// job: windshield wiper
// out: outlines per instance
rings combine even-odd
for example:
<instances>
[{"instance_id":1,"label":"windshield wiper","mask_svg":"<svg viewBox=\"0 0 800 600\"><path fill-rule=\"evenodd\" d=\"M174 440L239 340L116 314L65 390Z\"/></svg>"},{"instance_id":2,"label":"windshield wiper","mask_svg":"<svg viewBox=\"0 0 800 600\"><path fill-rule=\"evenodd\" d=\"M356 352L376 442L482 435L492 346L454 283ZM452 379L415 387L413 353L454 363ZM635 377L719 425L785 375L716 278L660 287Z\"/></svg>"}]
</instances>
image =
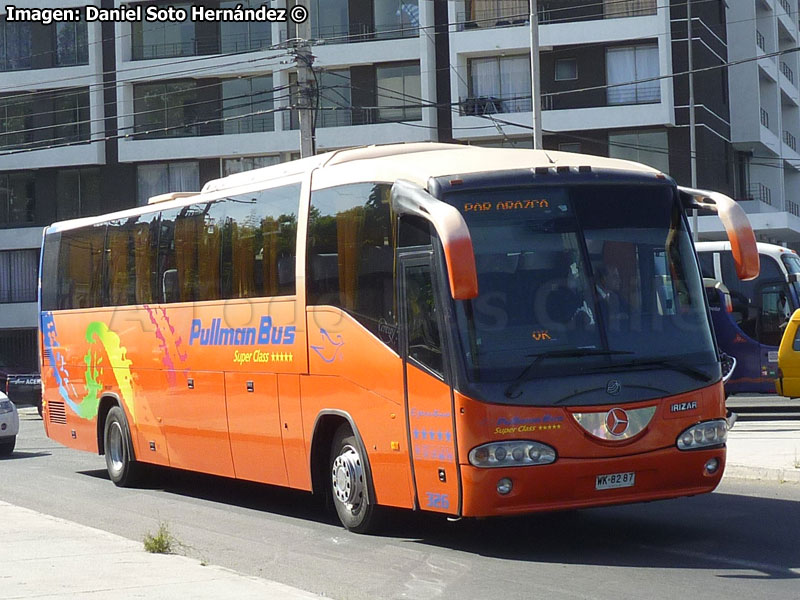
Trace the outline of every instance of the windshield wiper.
<instances>
[{"instance_id":1,"label":"windshield wiper","mask_svg":"<svg viewBox=\"0 0 800 600\"><path fill-rule=\"evenodd\" d=\"M712 378L706 373L700 370L681 363L666 359L648 359L646 360L634 360L627 362L593 368L592 371L624 370L637 369L646 369L656 367L663 367L689 376L697 380L709 382Z\"/></svg>"},{"instance_id":2,"label":"windshield wiper","mask_svg":"<svg viewBox=\"0 0 800 600\"><path fill-rule=\"evenodd\" d=\"M519 388L521 384L528 380L536 367L546 358L574 358L590 356L605 356L625 354L634 354L630 351L607 350L590 348L579 348L568 350L555 350L526 356L535 358L510 385L505 389L505 396L508 398L517 398L520 394Z\"/></svg>"}]
</instances>

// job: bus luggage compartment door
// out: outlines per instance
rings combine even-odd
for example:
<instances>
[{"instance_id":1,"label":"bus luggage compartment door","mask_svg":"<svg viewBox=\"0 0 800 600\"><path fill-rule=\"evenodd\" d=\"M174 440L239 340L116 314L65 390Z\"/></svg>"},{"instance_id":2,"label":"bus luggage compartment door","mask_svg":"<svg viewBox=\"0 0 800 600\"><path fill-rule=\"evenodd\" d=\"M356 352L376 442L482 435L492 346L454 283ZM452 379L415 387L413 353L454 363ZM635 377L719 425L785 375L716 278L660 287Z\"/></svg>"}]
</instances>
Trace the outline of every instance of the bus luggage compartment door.
<instances>
[{"instance_id":1,"label":"bus luggage compartment door","mask_svg":"<svg viewBox=\"0 0 800 600\"><path fill-rule=\"evenodd\" d=\"M437 308L437 282L431 267L431 251L400 257L400 274L401 350L404 360L406 390L405 405L409 430L409 443L417 503L421 509L457 515L460 510L460 473L458 467L454 426L452 390L447 381L444 360L441 313Z\"/></svg>"}]
</instances>

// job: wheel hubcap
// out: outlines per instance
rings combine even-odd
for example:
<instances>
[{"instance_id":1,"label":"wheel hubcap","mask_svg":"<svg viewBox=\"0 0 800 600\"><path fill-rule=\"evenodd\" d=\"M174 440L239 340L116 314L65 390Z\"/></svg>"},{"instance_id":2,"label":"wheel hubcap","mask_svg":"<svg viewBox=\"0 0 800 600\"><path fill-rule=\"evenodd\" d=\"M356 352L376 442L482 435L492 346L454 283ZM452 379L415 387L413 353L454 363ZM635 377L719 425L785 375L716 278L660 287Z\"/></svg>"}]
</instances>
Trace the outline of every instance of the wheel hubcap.
<instances>
[{"instance_id":1,"label":"wheel hubcap","mask_svg":"<svg viewBox=\"0 0 800 600\"><path fill-rule=\"evenodd\" d=\"M117 472L123 469L124 465L124 444L122 431L119 423L115 422L111 424L109 432L106 451L110 458L110 463L113 470Z\"/></svg>"},{"instance_id":2,"label":"wheel hubcap","mask_svg":"<svg viewBox=\"0 0 800 600\"><path fill-rule=\"evenodd\" d=\"M363 472L359 455L353 447L346 446L332 464L332 486L335 497L350 510L357 508L361 503L363 498Z\"/></svg>"}]
</instances>

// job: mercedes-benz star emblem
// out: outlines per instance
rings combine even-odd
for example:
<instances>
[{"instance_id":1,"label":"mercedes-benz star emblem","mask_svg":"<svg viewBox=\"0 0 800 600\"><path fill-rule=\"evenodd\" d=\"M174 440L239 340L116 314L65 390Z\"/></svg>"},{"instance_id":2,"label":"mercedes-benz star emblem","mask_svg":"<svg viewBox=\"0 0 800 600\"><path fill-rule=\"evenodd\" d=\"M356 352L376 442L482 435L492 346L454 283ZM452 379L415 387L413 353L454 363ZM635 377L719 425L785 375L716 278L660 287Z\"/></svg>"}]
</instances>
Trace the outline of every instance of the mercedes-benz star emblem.
<instances>
[{"instance_id":1,"label":"mercedes-benz star emblem","mask_svg":"<svg viewBox=\"0 0 800 600\"><path fill-rule=\"evenodd\" d=\"M614 408L609 411L606 416L605 423L606 428L609 433L615 436L622 436L628 428L629 420L627 413L622 408Z\"/></svg>"},{"instance_id":2,"label":"mercedes-benz star emblem","mask_svg":"<svg viewBox=\"0 0 800 600\"><path fill-rule=\"evenodd\" d=\"M606 392L610 395L617 395L621 390L621 383L617 379L607 381Z\"/></svg>"}]
</instances>

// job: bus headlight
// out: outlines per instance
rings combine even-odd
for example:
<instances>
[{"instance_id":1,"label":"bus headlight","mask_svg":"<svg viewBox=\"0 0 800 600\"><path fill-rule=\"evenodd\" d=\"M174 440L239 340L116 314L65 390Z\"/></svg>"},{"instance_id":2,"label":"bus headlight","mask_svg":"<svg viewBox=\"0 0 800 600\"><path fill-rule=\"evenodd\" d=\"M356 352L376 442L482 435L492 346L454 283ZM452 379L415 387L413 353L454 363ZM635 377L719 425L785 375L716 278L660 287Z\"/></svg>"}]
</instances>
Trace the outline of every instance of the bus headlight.
<instances>
[{"instance_id":1,"label":"bus headlight","mask_svg":"<svg viewBox=\"0 0 800 600\"><path fill-rule=\"evenodd\" d=\"M553 463L556 459L556 452L554 448L539 442L524 440L513 440L515 441L494 442L482 445L472 449L469 454L469 461L474 466L484 468L539 465Z\"/></svg>"},{"instance_id":2,"label":"bus headlight","mask_svg":"<svg viewBox=\"0 0 800 600\"><path fill-rule=\"evenodd\" d=\"M676 446L681 450L691 450L722 445L726 443L727 435L727 424L725 420L721 419L697 424L687 429L678 436Z\"/></svg>"}]
</instances>

